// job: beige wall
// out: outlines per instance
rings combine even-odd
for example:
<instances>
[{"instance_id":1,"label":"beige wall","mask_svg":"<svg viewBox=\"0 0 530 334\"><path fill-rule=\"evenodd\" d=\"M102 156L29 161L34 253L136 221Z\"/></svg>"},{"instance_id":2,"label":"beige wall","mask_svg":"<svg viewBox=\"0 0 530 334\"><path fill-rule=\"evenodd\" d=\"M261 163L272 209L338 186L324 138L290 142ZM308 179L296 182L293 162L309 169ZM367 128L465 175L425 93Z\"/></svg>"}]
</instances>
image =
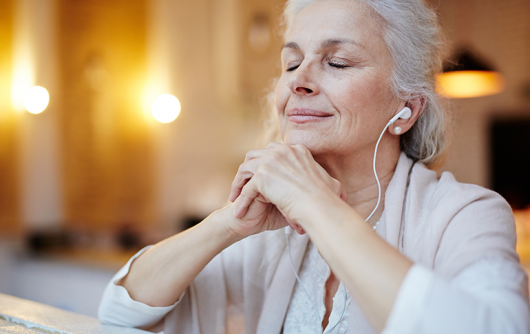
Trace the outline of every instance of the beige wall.
<instances>
[{"instance_id":1,"label":"beige wall","mask_svg":"<svg viewBox=\"0 0 530 334\"><path fill-rule=\"evenodd\" d=\"M490 181L489 158L489 124L494 119L513 117L519 115L530 118L530 97L524 94L524 87L530 84L530 40L530 2L525 0L468 0L469 15L465 16L465 0L430 0L437 8L446 33L452 46L467 42L482 56L493 64L504 75L506 82L506 89L503 93L493 96L453 101L453 136L446 164L440 169L451 171L459 181L488 186ZM530 143L521 143L522 154L528 154L527 148Z\"/></svg>"},{"instance_id":2,"label":"beige wall","mask_svg":"<svg viewBox=\"0 0 530 334\"><path fill-rule=\"evenodd\" d=\"M77 2L62 0L23 0L15 2L2 1L2 71L3 98L1 107L2 127L2 187L0 199L2 230L6 232L8 224L25 228L66 225L79 230L112 231L125 222L145 228L159 224L174 228L183 216L207 214L225 203L233 176L246 151L255 146L258 129L258 107L255 99L275 74L277 59L268 57L279 49L279 40L271 33L280 11L275 2L231 0L199 1L153 0L124 0ZM19 98L31 85L43 85L50 93L50 104L42 114L32 115L23 110L13 110L9 104L11 88ZM266 49L248 55L246 27L257 12L269 16L271 40ZM180 99L182 111L178 119L170 124L156 123L149 113L153 98L162 93L171 93Z\"/></svg>"},{"instance_id":3,"label":"beige wall","mask_svg":"<svg viewBox=\"0 0 530 334\"><path fill-rule=\"evenodd\" d=\"M13 13L13 1L0 1L0 4L0 52L0 227L0 234L15 233L20 230L20 191L16 132L18 124L16 116L10 102L11 82L12 75Z\"/></svg>"},{"instance_id":4,"label":"beige wall","mask_svg":"<svg viewBox=\"0 0 530 334\"><path fill-rule=\"evenodd\" d=\"M61 102L60 127L65 215L65 222L71 227L82 230L97 231L113 230L123 224L150 226L157 220L153 205L153 154L151 133L143 111L142 100L146 77L146 50L147 0L116 0L110 1L98 0L77 2L58 0L58 49L60 68L61 92L58 96Z\"/></svg>"},{"instance_id":5,"label":"beige wall","mask_svg":"<svg viewBox=\"0 0 530 334\"><path fill-rule=\"evenodd\" d=\"M159 0L151 2L150 46L149 51L150 83L162 83L158 93L169 92L178 97L182 105L182 112L177 120L169 124L153 124L157 157L158 210L161 214L161 220L166 226L173 225L183 215L206 215L226 203L232 179L246 152L255 146L259 130L257 97L262 93L272 77L276 74L280 41L271 34L270 45L261 52L249 56L247 27L254 14L261 13L268 15L271 23L271 30L279 15L277 2L230 0L205 1L178 1Z\"/></svg>"},{"instance_id":6,"label":"beige wall","mask_svg":"<svg viewBox=\"0 0 530 334\"><path fill-rule=\"evenodd\" d=\"M206 215L226 202L231 181L246 151L254 147L260 130L258 97L262 96L278 72L280 39L276 34L282 0L135 0L89 1L47 0L42 2L47 19L41 17L31 24L45 38L35 45L43 49L46 61L40 60L39 80L49 87L52 98L49 108L42 115L16 114L0 98L0 157L1 161L0 220L2 231L19 226L47 226L48 222L65 223L72 227L97 231L116 229L122 223L129 222L149 230L154 226L172 228L186 215ZM530 116L530 98L520 93L530 80L530 3L525 0L470 0L471 14L462 19L461 0L430 0L437 8L448 36L453 43L467 41L506 76L507 90L496 96L454 101L453 138L446 163L439 169L453 172L458 180L488 186L490 179L488 129L491 119L519 114ZM16 29L10 28L15 20L8 10L14 1L1 1L0 16L2 49L0 53L1 87L8 87L12 60L9 49ZM150 104L155 96L169 92L180 99L182 110L177 120L168 124L157 123L150 115ZM256 48L248 39L256 21L265 22L270 34L268 45Z\"/></svg>"}]
</instances>

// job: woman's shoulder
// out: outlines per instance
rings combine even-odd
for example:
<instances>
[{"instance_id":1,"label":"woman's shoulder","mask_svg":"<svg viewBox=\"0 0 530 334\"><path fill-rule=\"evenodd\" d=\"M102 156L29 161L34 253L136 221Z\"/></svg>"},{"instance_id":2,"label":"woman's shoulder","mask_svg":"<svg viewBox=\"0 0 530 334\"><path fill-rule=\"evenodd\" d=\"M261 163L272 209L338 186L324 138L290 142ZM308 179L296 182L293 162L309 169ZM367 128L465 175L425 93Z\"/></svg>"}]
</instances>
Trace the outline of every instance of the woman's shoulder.
<instances>
[{"instance_id":1,"label":"woman's shoulder","mask_svg":"<svg viewBox=\"0 0 530 334\"><path fill-rule=\"evenodd\" d=\"M444 217L450 214L456 215L460 211L468 207L478 211L481 207L484 210L496 209L508 216L512 215L509 204L500 195L493 191L477 185L458 182L450 172L444 172L440 175L435 171L428 168L423 163L415 163L402 152L395 173L388 190L388 195L397 199L401 198L408 203L407 209L415 212L415 216L424 216L428 214L439 210L444 212Z\"/></svg>"},{"instance_id":2,"label":"woman's shoulder","mask_svg":"<svg viewBox=\"0 0 530 334\"><path fill-rule=\"evenodd\" d=\"M458 182L451 173L445 172L438 178L436 173L419 164L413 168L414 177L411 181L411 199L417 205L412 205L412 216L419 217L418 227L421 232L416 239L421 241L422 248L432 255L428 256L434 261L432 265L452 276L467 266L484 257L493 256L518 261L515 251L516 236L514 218L510 207L506 200L496 192L477 185Z\"/></svg>"},{"instance_id":3,"label":"woman's shoulder","mask_svg":"<svg viewBox=\"0 0 530 334\"><path fill-rule=\"evenodd\" d=\"M420 197L424 199L424 208L429 211L440 209L451 212L455 214L470 205L474 210L500 210L504 215L512 216L511 208L504 198L496 192L478 185L466 183L458 182L452 173L445 171L439 177L435 171L429 169L422 164L415 164L410 185L416 193L416 197Z\"/></svg>"}]
</instances>

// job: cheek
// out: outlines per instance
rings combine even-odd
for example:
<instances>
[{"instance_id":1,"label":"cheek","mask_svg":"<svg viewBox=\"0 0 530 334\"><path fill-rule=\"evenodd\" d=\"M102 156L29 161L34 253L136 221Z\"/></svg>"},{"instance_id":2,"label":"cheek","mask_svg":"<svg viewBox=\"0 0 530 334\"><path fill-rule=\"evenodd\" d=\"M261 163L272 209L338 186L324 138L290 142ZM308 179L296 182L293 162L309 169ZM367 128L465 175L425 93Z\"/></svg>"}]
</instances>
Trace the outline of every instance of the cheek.
<instances>
[{"instance_id":1,"label":"cheek","mask_svg":"<svg viewBox=\"0 0 530 334\"><path fill-rule=\"evenodd\" d=\"M275 105L280 116L281 115L282 115L286 106L288 100L289 94L289 90L285 80L286 79L280 78L276 86L275 91Z\"/></svg>"},{"instance_id":2,"label":"cheek","mask_svg":"<svg viewBox=\"0 0 530 334\"><path fill-rule=\"evenodd\" d=\"M386 119L386 115L391 113L388 103L388 88L384 80L380 80L372 75L368 75L337 82L333 85L331 90L328 90L328 95L334 106L340 113L341 121L339 130L343 137L351 138L353 136L359 139L368 138L369 134L379 129ZM389 108L388 113L385 111Z\"/></svg>"},{"instance_id":3,"label":"cheek","mask_svg":"<svg viewBox=\"0 0 530 334\"><path fill-rule=\"evenodd\" d=\"M332 96L332 100L334 100L337 108L346 112L342 117L356 117L356 114L370 114L381 111L382 104L386 104L386 96L388 96L388 89L383 80L379 80L372 76L360 76L357 78L336 82L332 85L330 85L331 89L328 94Z\"/></svg>"}]
</instances>

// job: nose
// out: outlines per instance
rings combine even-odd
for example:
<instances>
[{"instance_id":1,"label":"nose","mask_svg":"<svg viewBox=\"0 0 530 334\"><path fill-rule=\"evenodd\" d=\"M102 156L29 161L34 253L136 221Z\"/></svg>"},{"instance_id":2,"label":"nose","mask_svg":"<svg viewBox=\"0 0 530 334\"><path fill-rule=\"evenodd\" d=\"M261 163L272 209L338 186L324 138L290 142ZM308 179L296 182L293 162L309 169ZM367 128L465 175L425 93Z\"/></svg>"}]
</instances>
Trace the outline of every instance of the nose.
<instances>
[{"instance_id":1,"label":"nose","mask_svg":"<svg viewBox=\"0 0 530 334\"><path fill-rule=\"evenodd\" d=\"M318 94L319 90L318 85L315 79L316 79L310 64L306 64L302 63L291 75L288 80L287 84L292 93L297 95L304 96L310 96Z\"/></svg>"}]
</instances>

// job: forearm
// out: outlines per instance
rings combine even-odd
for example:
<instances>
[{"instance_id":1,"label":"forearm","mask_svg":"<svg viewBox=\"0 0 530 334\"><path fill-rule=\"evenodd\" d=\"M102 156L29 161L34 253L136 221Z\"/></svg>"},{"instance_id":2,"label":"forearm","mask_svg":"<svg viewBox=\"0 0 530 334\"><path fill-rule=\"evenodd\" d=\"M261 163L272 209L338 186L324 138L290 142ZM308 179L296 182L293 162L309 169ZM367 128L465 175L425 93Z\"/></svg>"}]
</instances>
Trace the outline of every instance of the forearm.
<instances>
[{"instance_id":1,"label":"forearm","mask_svg":"<svg viewBox=\"0 0 530 334\"><path fill-rule=\"evenodd\" d=\"M135 260L131 266L130 272L118 283L126 288L132 299L146 304L150 306L166 306L174 304L192 281L212 259L224 249L239 239L226 228L224 210L220 210L215 212L195 227L164 240L151 248Z\"/></svg>"},{"instance_id":2,"label":"forearm","mask_svg":"<svg viewBox=\"0 0 530 334\"><path fill-rule=\"evenodd\" d=\"M313 205L307 216L308 223L304 224L305 229L337 277L342 280L374 327L380 331L384 328L387 319L391 311L401 285L408 271L413 263L378 236L355 211L344 202L339 200L317 206Z\"/></svg>"}]
</instances>

